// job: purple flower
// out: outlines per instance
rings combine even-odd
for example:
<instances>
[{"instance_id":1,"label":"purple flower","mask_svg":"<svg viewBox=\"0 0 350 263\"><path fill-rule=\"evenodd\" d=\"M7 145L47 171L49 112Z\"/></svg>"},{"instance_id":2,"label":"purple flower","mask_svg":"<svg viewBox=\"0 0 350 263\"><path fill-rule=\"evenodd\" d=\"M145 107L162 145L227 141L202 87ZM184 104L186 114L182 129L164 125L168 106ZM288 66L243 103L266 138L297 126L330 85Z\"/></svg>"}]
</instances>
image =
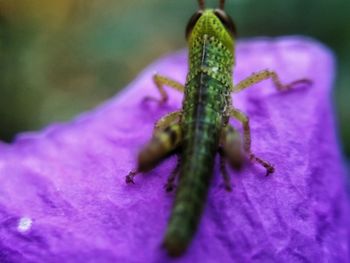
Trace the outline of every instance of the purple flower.
<instances>
[{"instance_id":1,"label":"purple flower","mask_svg":"<svg viewBox=\"0 0 350 263\"><path fill-rule=\"evenodd\" d=\"M154 170L135 179L136 185L125 185L125 175L134 167L138 150L150 139L154 122L166 113L179 108L182 95L170 90L170 102L162 108L155 103L141 103L146 95L158 95L151 78L155 71L184 82L187 68L186 52L180 52L158 61L147 69L120 94L95 110L84 114L69 123L52 125L40 132L20 134L12 144L0 144L0 262L171 262L160 247L175 194L165 192L163 186L175 163L175 157L170 158ZM238 43L235 83L254 72L266 68L276 70L285 82L306 77L315 82L311 88L301 87L289 92L278 93L268 80L234 96L235 105L250 116L252 132L252 148L255 153L275 165L276 172L268 178L264 176L265 171L256 165L248 164L241 173L231 171L233 190L230 194L224 190L217 166L204 213L197 233L187 252L178 262L349 262L349 203L345 190L345 171L337 140L330 96L334 73L333 55L325 47L308 39L296 38L285 38L277 41L261 40Z\"/></svg>"}]
</instances>

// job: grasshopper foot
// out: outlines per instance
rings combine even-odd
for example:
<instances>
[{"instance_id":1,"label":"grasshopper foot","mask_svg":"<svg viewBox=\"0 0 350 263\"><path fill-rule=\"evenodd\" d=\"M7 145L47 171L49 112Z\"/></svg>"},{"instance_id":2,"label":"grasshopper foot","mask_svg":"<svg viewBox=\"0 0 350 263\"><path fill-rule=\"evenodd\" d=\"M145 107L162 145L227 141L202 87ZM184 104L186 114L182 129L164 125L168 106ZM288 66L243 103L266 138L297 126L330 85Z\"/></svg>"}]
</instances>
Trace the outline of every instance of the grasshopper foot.
<instances>
[{"instance_id":1,"label":"grasshopper foot","mask_svg":"<svg viewBox=\"0 0 350 263\"><path fill-rule=\"evenodd\" d=\"M225 182L225 190L228 192L232 192L232 186L230 182L230 184L226 184Z\"/></svg>"},{"instance_id":2,"label":"grasshopper foot","mask_svg":"<svg viewBox=\"0 0 350 263\"><path fill-rule=\"evenodd\" d=\"M257 157L253 154L250 154L250 155L249 159L254 162L257 162L258 163L266 169L266 173L265 176L267 176L275 172L275 169L273 165L272 165L268 162L262 159Z\"/></svg>"},{"instance_id":3,"label":"grasshopper foot","mask_svg":"<svg viewBox=\"0 0 350 263\"><path fill-rule=\"evenodd\" d=\"M161 99L151 96L147 96L143 98L143 102L145 103L149 103L147 102L152 101L158 103L159 106L161 106L165 105L168 100L167 98L161 98Z\"/></svg>"},{"instance_id":4,"label":"grasshopper foot","mask_svg":"<svg viewBox=\"0 0 350 263\"><path fill-rule=\"evenodd\" d=\"M288 91L293 89L298 86L304 86L308 87L313 85L313 81L309 79L303 78L305 79L299 79L288 84L284 86L281 86L280 90L283 91Z\"/></svg>"},{"instance_id":5,"label":"grasshopper foot","mask_svg":"<svg viewBox=\"0 0 350 263\"><path fill-rule=\"evenodd\" d=\"M134 179L134 178L137 174L139 172L135 171L131 171L125 178L126 183L129 184L135 184Z\"/></svg>"},{"instance_id":6,"label":"grasshopper foot","mask_svg":"<svg viewBox=\"0 0 350 263\"><path fill-rule=\"evenodd\" d=\"M275 169L270 163L268 167L266 167L266 175L264 176L268 176L273 173L274 173Z\"/></svg>"},{"instance_id":7,"label":"grasshopper foot","mask_svg":"<svg viewBox=\"0 0 350 263\"><path fill-rule=\"evenodd\" d=\"M172 192L175 188L176 187L174 183L172 182L167 182L164 186L165 191L168 192Z\"/></svg>"}]
</instances>

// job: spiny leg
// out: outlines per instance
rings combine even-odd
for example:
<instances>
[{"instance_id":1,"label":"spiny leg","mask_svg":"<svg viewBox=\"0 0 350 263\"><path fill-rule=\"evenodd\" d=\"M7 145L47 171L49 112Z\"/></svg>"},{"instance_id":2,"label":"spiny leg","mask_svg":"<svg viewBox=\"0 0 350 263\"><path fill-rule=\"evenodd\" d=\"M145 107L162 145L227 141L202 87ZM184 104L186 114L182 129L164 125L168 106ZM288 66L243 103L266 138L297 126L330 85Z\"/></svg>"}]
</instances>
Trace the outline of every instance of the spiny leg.
<instances>
[{"instance_id":1,"label":"spiny leg","mask_svg":"<svg viewBox=\"0 0 350 263\"><path fill-rule=\"evenodd\" d=\"M224 181L225 189L230 192L232 191L232 186L229 174L226 167L226 161L224 152L220 147L219 151L220 157L220 170Z\"/></svg>"},{"instance_id":2,"label":"spiny leg","mask_svg":"<svg viewBox=\"0 0 350 263\"><path fill-rule=\"evenodd\" d=\"M250 131L249 118L243 113L237 109L231 107L230 112L230 116L235 118L241 122L243 126L244 138L244 149L248 156L251 161L256 162L263 166L266 170L266 176L274 172L274 168L271 164L264 160L256 156L251 151L251 135Z\"/></svg>"},{"instance_id":3,"label":"spiny leg","mask_svg":"<svg viewBox=\"0 0 350 263\"><path fill-rule=\"evenodd\" d=\"M301 84L307 85L311 85L312 81L308 79L305 78L297 80L287 84L283 84L280 79L277 73L273 71L267 70L263 70L261 71L253 74L240 82L236 85L234 86L232 91L236 93L251 86L260 82L264 80L271 79L273 82L277 90L282 91L289 90L293 88L295 86Z\"/></svg>"},{"instance_id":4,"label":"spiny leg","mask_svg":"<svg viewBox=\"0 0 350 263\"><path fill-rule=\"evenodd\" d=\"M138 158L138 165L137 169L130 172L126 177L126 183L134 183L134 177L138 174L142 172L146 172L151 170L159 163L168 155L179 147L182 139L181 128L179 124L173 124L168 127L162 131L155 133L150 141L140 152Z\"/></svg>"},{"instance_id":5,"label":"spiny leg","mask_svg":"<svg viewBox=\"0 0 350 263\"><path fill-rule=\"evenodd\" d=\"M175 186L174 182L176 178L179 174L181 163L180 158L181 158L179 154L177 156L177 162L176 166L173 170L169 177L168 176L167 182L164 187L167 192L172 192L175 187Z\"/></svg>"},{"instance_id":6,"label":"spiny leg","mask_svg":"<svg viewBox=\"0 0 350 263\"><path fill-rule=\"evenodd\" d=\"M174 111L176 112L172 112L163 117L156 122L154 128L154 133L164 130L165 128L169 126L175 122L179 122L180 116L181 118L182 111Z\"/></svg>"},{"instance_id":7,"label":"spiny leg","mask_svg":"<svg viewBox=\"0 0 350 263\"><path fill-rule=\"evenodd\" d=\"M175 111L177 112L172 112L163 117L156 122L153 133L153 137L151 141L148 145L149 146L153 145L155 143L156 133L161 131L170 126L170 124L171 124L176 121L177 117L178 119L181 114L181 111ZM129 173L126 177L126 182L129 183L134 183L134 180L133 180L136 175L140 173L140 171L138 170L133 170L129 172ZM143 150L143 152L146 148L146 146ZM141 154L142 151L139 153Z\"/></svg>"},{"instance_id":8,"label":"spiny leg","mask_svg":"<svg viewBox=\"0 0 350 263\"><path fill-rule=\"evenodd\" d=\"M150 96L145 97L145 100L153 100L157 101L161 104L164 104L168 99L168 95L164 88L164 85L168 86L180 92L184 92L184 85L183 85L180 83L167 77L157 74L156 73L153 77L153 80L161 96L161 98L160 99Z\"/></svg>"}]
</instances>

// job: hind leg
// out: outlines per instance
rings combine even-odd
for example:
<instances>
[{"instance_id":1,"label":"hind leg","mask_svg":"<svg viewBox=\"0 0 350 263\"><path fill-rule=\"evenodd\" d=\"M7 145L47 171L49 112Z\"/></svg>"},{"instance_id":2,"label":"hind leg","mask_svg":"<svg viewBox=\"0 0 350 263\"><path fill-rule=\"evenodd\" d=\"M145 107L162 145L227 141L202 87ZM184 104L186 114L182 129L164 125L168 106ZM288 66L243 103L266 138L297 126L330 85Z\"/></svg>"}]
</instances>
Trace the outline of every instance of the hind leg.
<instances>
[{"instance_id":1,"label":"hind leg","mask_svg":"<svg viewBox=\"0 0 350 263\"><path fill-rule=\"evenodd\" d=\"M224 181L226 190L231 192L232 188L229 175L226 168L226 162L228 162L233 169L237 170L241 169L245 160L245 155L242 148L242 139L238 131L234 129L231 125L227 125L222 128L220 140L220 146L219 150L220 158L220 165L221 171Z\"/></svg>"},{"instance_id":2,"label":"hind leg","mask_svg":"<svg viewBox=\"0 0 350 263\"><path fill-rule=\"evenodd\" d=\"M179 147L182 139L181 128L179 124L173 124L161 131L155 133L150 141L140 152L138 156L138 160L137 169L130 172L126 177L126 183L134 183L134 177L138 174L142 172L146 172L151 170L164 159L168 155Z\"/></svg>"},{"instance_id":3,"label":"hind leg","mask_svg":"<svg viewBox=\"0 0 350 263\"><path fill-rule=\"evenodd\" d=\"M164 129L172 124L177 123L179 122L181 117L182 112L181 110L179 111L172 112L166 115L157 121L154 127L154 129L153 133L155 133Z\"/></svg>"}]
</instances>

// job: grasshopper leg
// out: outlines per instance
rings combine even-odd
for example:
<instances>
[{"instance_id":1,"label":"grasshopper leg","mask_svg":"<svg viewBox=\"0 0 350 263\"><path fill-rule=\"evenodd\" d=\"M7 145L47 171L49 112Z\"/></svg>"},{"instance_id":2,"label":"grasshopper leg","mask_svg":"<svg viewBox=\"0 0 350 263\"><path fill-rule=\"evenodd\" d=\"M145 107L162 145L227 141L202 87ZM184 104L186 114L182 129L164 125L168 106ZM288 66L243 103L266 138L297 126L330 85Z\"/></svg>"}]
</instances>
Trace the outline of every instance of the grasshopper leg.
<instances>
[{"instance_id":1,"label":"grasshopper leg","mask_svg":"<svg viewBox=\"0 0 350 263\"><path fill-rule=\"evenodd\" d=\"M163 130L155 133L149 143L141 150L139 154L138 159L137 169L130 172L126 177L126 183L134 183L134 178L137 174L150 171L166 157L174 151L180 146L182 137L180 124L172 124Z\"/></svg>"},{"instance_id":2,"label":"grasshopper leg","mask_svg":"<svg viewBox=\"0 0 350 263\"><path fill-rule=\"evenodd\" d=\"M154 130L153 133L156 133L165 129L165 128L170 126L170 125L180 121L182 111L175 111L170 113L169 113L157 121L154 126Z\"/></svg>"},{"instance_id":3,"label":"grasshopper leg","mask_svg":"<svg viewBox=\"0 0 350 263\"><path fill-rule=\"evenodd\" d=\"M226 159L224 151L220 147L219 151L220 159L220 170L224 181L225 189L230 192L232 191L232 186L230 177L226 167Z\"/></svg>"},{"instance_id":4,"label":"grasshopper leg","mask_svg":"<svg viewBox=\"0 0 350 263\"><path fill-rule=\"evenodd\" d=\"M176 81L164 76L158 74L154 74L153 79L154 82L161 96L161 98L160 99L150 96L145 97L145 100L151 100L158 101L161 105L167 102L168 98L168 95L164 88L164 85L168 86L180 92L184 92L184 85Z\"/></svg>"},{"instance_id":5,"label":"grasshopper leg","mask_svg":"<svg viewBox=\"0 0 350 263\"><path fill-rule=\"evenodd\" d=\"M269 79L271 79L273 82L277 90L282 91L284 91L289 90L298 85L304 84L305 85L311 85L312 81L306 78L300 79L287 84L283 84L280 79L277 73L273 71L267 70L263 70L256 73L254 73L234 86L232 92L236 93L262 81Z\"/></svg>"},{"instance_id":6,"label":"grasshopper leg","mask_svg":"<svg viewBox=\"0 0 350 263\"><path fill-rule=\"evenodd\" d=\"M236 170L240 170L245 160L245 156L242 147L242 139L240 135L237 130L236 130L230 125L226 125L222 130L221 134L220 143L222 152L226 158L228 160L231 167Z\"/></svg>"},{"instance_id":7,"label":"grasshopper leg","mask_svg":"<svg viewBox=\"0 0 350 263\"><path fill-rule=\"evenodd\" d=\"M242 145L242 140L240 135L231 125L227 125L221 130L220 145L219 151L220 157L220 166L224 181L226 190L231 192L232 188L229 175L226 168L226 161L228 161L230 165L233 169L240 170L245 160L245 156L243 152Z\"/></svg>"},{"instance_id":8,"label":"grasshopper leg","mask_svg":"<svg viewBox=\"0 0 350 263\"><path fill-rule=\"evenodd\" d=\"M175 180L179 173L181 164L180 160L180 156L178 153L177 158L177 162L176 166L170 175L167 180L167 182L164 186L165 190L168 192L170 192L174 190L175 186Z\"/></svg>"},{"instance_id":9,"label":"grasshopper leg","mask_svg":"<svg viewBox=\"0 0 350 263\"><path fill-rule=\"evenodd\" d=\"M132 172L131 170L127 176L126 176L125 180L127 184L131 184L129 183L135 184L134 179L134 178L139 172L136 170L132 170Z\"/></svg>"},{"instance_id":10,"label":"grasshopper leg","mask_svg":"<svg viewBox=\"0 0 350 263\"><path fill-rule=\"evenodd\" d=\"M256 156L255 155L251 150L251 135L250 131L249 118L243 113L237 109L231 107L230 112L230 116L235 118L242 123L244 135L244 143L243 147L245 151L248 155L249 160L258 163L263 166L266 170L266 176L274 172L274 167L268 162Z\"/></svg>"}]
</instances>

